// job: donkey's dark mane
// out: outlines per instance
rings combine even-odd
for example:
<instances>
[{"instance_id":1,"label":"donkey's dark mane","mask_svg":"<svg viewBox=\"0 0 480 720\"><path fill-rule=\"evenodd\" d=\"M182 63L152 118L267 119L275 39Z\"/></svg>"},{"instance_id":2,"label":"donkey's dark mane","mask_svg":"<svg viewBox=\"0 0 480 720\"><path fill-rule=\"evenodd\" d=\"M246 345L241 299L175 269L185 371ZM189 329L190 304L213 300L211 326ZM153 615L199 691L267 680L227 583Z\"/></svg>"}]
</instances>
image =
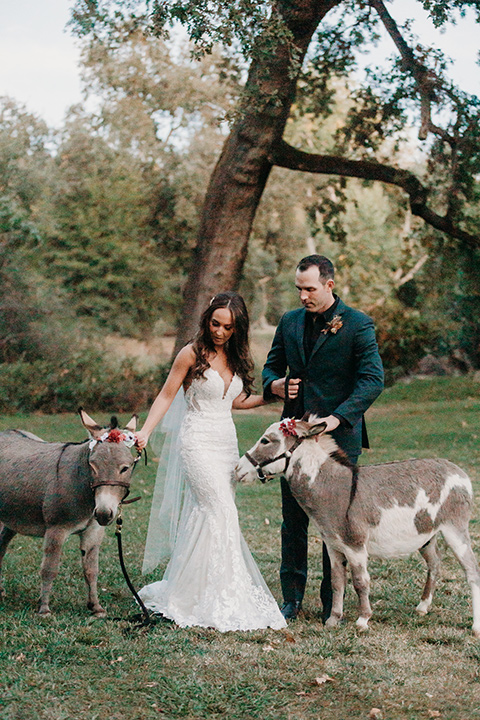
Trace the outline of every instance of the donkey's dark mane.
<instances>
[{"instance_id":1,"label":"donkey's dark mane","mask_svg":"<svg viewBox=\"0 0 480 720\"><path fill-rule=\"evenodd\" d=\"M329 456L340 464L352 470L353 471L357 466L351 462L345 452L340 448L338 448Z\"/></svg>"}]
</instances>

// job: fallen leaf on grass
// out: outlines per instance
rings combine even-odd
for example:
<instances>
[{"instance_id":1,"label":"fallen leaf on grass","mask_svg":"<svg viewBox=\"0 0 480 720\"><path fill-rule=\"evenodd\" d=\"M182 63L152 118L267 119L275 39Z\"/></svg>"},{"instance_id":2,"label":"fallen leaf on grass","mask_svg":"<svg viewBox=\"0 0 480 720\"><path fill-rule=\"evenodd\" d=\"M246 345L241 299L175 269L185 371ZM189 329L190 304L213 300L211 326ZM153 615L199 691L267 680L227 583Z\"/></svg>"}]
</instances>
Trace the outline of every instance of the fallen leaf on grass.
<instances>
[{"instance_id":1,"label":"fallen leaf on grass","mask_svg":"<svg viewBox=\"0 0 480 720\"><path fill-rule=\"evenodd\" d=\"M428 716L431 718L437 718L441 716L441 715L440 711L436 710L428 710Z\"/></svg>"},{"instance_id":2,"label":"fallen leaf on grass","mask_svg":"<svg viewBox=\"0 0 480 720\"><path fill-rule=\"evenodd\" d=\"M158 682L154 681L150 682L147 682L144 686L149 688L158 686Z\"/></svg>"},{"instance_id":3,"label":"fallen leaf on grass","mask_svg":"<svg viewBox=\"0 0 480 720\"><path fill-rule=\"evenodd\" d=\"M382 712L380 708L372 708L369 713L368 717L373 720L379 720L382 716Z\"/></svg>"},{"instance_id":4,"label":"fallen leaf on grass","mask_svg":"<svg viewBox=\"0 0 480 720\"><path fill-rule=\"evenodd\" d=\"M295 637L290 633L285 631L284 636L285 641L293 644L296 643Z\"/></svg>"},{"instance_id":5,"label":"fallen leaf on grass","mask_svg":"<svg viewBox=\"0 0 480 720\"><path fill-rule=\"evenodd\" d=\"M314 685L322 685L328 682L334 682L334 678L331 677L325 674L324 675L318 676L317 676L313 682Z\"/></svg>"},{"instance_id":6,"label":"fallen leaf on grass","mask_svg":"<svg viewBox=\"0 0 480 720\"><path fill-rule=\"evenodd\" d=\"M23 662L26 660L26 656L23 652L15 656L15 661L19 662Z\"/></svg>"},{"instance_id":7,"label":"fallen leaf on grass","mask_svg":"<svg viewBox=\"0 0 480 720\"><path fill-rule=\"evenodd\" d=\"M121 656L120 655L117 659L113 660L110 661L110 665L113 665L119 662L123 662L124 658Z\"/></svg>"}]
</instances>

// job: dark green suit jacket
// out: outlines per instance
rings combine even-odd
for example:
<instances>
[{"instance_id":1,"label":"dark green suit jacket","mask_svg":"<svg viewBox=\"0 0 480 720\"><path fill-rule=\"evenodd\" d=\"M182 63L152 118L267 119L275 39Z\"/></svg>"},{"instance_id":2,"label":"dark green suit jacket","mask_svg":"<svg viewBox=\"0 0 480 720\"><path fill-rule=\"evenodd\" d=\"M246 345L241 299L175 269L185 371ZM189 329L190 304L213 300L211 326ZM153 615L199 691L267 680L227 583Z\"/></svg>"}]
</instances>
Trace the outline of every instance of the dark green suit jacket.
<instances>
[{"instance_id":1,"label":"dark green suit jacket","mask_svg":"<svg viewBox=\"0 0 480 720\"><path fill-rule=\"evenodd\" d=\"M303 394L303 411L314 413L321 417L334 414L343 418L340 426L332 433L340 446L352 457L360 455L362 444L362 422L364 413L383 390L383 368L376 340L373 322L366 314L345 305L340 299L333 315L343 324L336 332L321 333L307 362L304 349L304 335L306 310L302 308L288 312L281 318L262 373L265 400L273 399L270 388L272 381L284 377L288 372L291 378L302 378ZM289 411L287 402L284 411Z\"/></svg>"}]
</instances>

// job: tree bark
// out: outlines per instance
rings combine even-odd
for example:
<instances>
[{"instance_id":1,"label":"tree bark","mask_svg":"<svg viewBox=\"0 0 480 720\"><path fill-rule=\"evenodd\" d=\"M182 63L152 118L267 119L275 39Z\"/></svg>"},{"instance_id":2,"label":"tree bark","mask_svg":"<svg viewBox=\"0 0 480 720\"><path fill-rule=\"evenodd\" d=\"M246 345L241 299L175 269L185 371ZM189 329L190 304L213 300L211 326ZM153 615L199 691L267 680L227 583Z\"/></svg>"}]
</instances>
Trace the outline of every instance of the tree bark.
<instances>
[{"instance_id":1,"label":"tree bark","mask_svg":"<svg viewBox=\"0 0 480 720\"><path fill-rule=\"evenodd\" d=\"M174 354L195 335L201 313L213 295L222 290L235 288L238 284L247 251L249 237L254 217L272 166L270 156L274 145L281 140L295 94L297 68L302 62L314 32L322 19L340 0L321 1L317 0L278 0L274 12L279 12L292 36L292 42L278 43L275 51L266 60L253 60L245 87L247 100L242 107L211 177L203 208L197 244L184 293L184 300ZM291 54L294 47L295 57Z\"/></svg>"}]
</instances>

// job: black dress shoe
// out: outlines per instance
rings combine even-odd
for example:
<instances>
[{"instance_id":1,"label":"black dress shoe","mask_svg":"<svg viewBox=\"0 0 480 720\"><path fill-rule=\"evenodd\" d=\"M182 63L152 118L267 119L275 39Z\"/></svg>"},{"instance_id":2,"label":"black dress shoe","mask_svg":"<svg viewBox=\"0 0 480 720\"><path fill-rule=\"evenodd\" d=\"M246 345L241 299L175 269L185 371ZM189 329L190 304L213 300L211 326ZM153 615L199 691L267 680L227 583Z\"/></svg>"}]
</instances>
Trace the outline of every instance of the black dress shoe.
<instances>
[{"instance_id":1,"label":"black dress shoe","mask_svg":"<svg viewBox=\"0 0 480 720\"><path fill-rule=\"evenodd\" d=\"M285 619L295 620L297 617L301 609L301 601L288 601L283 604L281 608L281 613Z\"/></svg>"}]
</instances>

